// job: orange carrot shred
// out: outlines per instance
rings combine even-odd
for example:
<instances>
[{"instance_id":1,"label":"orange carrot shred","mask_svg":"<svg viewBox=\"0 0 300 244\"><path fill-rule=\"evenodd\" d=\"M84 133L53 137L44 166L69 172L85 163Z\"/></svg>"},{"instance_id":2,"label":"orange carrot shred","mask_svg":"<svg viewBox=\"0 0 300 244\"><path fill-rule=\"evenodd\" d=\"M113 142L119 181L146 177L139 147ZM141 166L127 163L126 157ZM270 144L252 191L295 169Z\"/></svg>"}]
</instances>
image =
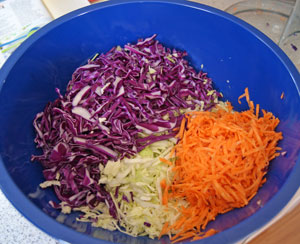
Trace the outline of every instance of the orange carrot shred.
<instances>
[{"instance_id":1,"label":"orange carrot shred","mask_svg":"<svg viewBox=\"0 0 300 244\"><path fill-rule=\"evenodd\" d=\"M284 97L284 93L283 91L280 97L282 100Z\"/></svg>"},{"instance_id":2,"label":"orange carrot shred","mask_svg":"<svg viewBox=\"0 0 300 244\"><path fill-rule=\"evenodd\" d=\"M172 163L172 162L166 159L162 158L159 159L159 160L164 163L170 166L174 165Z\"/></svg>"},{"instance_id":3,"label":"orange carrot shred","mask_svg":"<svg viewBox=\"0 0 300 244\"><path fill-rule=\"evenodd\" d=\"M170 186L169 185L165 185L167 186L165 187L162 199L162 203L163 205L167 205L168 201L168 193Z\"/></svg>"},{"instance_id":4,"label":"orange carrot shred","mask_svg":"<svg viewBox=\"0 0 300 244\"><path fill-rule=\"evenodd\" d=\"M165 206L171 201L177 204L180 217L173 223L165 224L160 234L175 233L171 239L173 243L190 238L197 240L215 234L218 230L211 229L205 232L206 225L220 214L225 213L233 209L245 206L256 194L258 190L265 182L266 169L270 161L279 155L278 151L277 142L283 138L282 133L275 130L280 121L272 113L262 110L262 116L260 116L260 106L253 103L250 99L248 88L238 99L238 103L244 97L250 109L240 112L233 111L231 104L227 103L226 109L221 107L216 112L204 111L198 111L188 112L182 122L177 137L179 141L174 148L176 158L175 165L165 159L159 159L164 163L174 165L172 172L174 173L172 182L168 184L165 180L160 183L164 191L162 201ZM185 199L189 205L185 207L180 205L180 199Z\"/></svg>"},{"instance_id":5,"label":"orange carrot shred","mask_svg":"<svg viewBox=\"0 0 300 244\"><path fill-rule=\"evenodd\" d=\"M166 179L162 179L164 180L161 180L160 184L161 188L164 188L162 189L166 188Z\"/></svg>"},{"instance_id":6,"label":"orange carrot shred","mask_svg":"<svg viewBox=\"0 0 300 244\"><path fill-rule=\"evenodd\" d=\"M213 235L219 232L214 229L211 229L207 231L204 235L200 236L196 236L192 239L195 240L197 240L205 238Z\"/></svg>"},{"instance_id":7,"label":"orange carrot shred","mask_svg":"<svg viewBox=\"0 0 300 244\"><path fill-rule=\"evenodd\" d=\"M238 97L238 103L241 104L241 101L239 101L247 95L245 93L241 95Z\"/></svg>"},{"instance_id":8,"label":"orange carrot shred","mask_svg":"<svg viewBox=\"0 0 300 244\"><path fill-rule=\"evenodd\" d=\"M184 118L183 117L181 124L179 132L177 136L177 137L182 138L185 128L186 119Z\"/></svg>"},{"instance_id":9,"label":"orange carrot shred","mask_svg":"<svg viewBox=\"0 0 300 244\"><path fill-rule=\"evenodd\" d=\"M259 112L260 108L259 104L256 104L256 115L257 119L259 116Z\"/></svg>"},{"instance_id":10,"label":"orange carrot shred","mask_svg":"<svg viewBox=\"0 0 300 244\"><path fill-rule=\"evenodd\" d=\"M170 223L166 222L165 223L158 238L159 239L160 239L162 235L166 234L168 231L169 224Z\"/></svg>"}]
</instances>

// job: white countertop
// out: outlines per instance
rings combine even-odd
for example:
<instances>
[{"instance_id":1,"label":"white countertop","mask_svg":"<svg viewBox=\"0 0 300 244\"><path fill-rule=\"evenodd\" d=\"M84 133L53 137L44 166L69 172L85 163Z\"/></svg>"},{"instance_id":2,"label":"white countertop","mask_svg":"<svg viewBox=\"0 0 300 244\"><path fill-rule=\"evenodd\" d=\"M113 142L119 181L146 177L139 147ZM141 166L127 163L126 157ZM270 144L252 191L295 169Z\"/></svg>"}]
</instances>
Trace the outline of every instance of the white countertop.
<instances>
[{"instance_id":1,"label":"white countertop","mask_svg":"<svg viewBox=\"0 0 300 244\"><path fill-rule=\"evenodd\" d=\"M11 204L0 190L0 243L3 244L59 244L59 242L54 239L40 230L32 224L19 213Z\"/></svg>"}]
</instances>

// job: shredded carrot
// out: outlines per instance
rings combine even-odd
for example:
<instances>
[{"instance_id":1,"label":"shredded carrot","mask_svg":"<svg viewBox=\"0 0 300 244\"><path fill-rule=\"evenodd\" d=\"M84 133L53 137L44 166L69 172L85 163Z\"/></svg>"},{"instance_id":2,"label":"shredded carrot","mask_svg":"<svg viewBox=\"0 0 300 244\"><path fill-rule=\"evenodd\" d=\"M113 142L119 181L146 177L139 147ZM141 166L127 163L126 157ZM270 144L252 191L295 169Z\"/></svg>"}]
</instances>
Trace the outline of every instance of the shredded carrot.
<instances>
[{"instance_id":1,"label":"shredded carrot","mask_svg":"<svg viewBox=\"0 0 300 244\"><path fill-rule=\"evenodd\" d=\"M167 205L168 201L168 194L170 186L169 185L165 185L167 186L165 187L162 199L162 203L163 205Z\"/></svg>"},{"instance_id":2,"label":"shredded carrot","mask_svg":"<svg viewBox=\"0 0 300 244\"><path fill-rule=\"evenodd\" d=\"M170 223L166 222L165 223L160 234L158 238L160 239L163 234L163 233L167 233L168 232L169 224Z\"/></svg>"},{"instance_id":3,"label":"shredded carrot","mask_svg":"<svg viewBox=\"0 0 300 244\"><path fill-rule=\"evenodd\" d=\"M166 179L162 179L160 183L161 188L164 188L162 189L166 188Z\"/></svg>"},{"instance_id":4,"label":"shredded carrot","mask_svg":"<svg viewBox=\"0 0 300 244\"><path fill-rule=\"evenodd\" d=\"M177 137L182 138L185 128L186 120L187 119L183 118L181 124L179 132L177 136Z\"/></svg>"},{"instance_id":5,"label":"shredded carrot","mask_svg":"<svg viewBox=\"0 0 300 244\"><path fill-rule=\"evenodd\" d=\"M174 165L172 163L172 162L166 159L162 158L160 158L160 161L170 166Z\"/></svg>"},{"instance_id":6,"label":"shredded carrot","mask_svg":"<svg viewBox=\"0 0 300 244\"><path fill-rule=\"evenodd\" d=\"M245 93L238 98L239 104L241 98L245 98L250 110L239 112L233 111L230 102L226 108L219 108L216 112L204 111L194 111L186 114L177 135L179 142L174 146L176 158L173 170L174 174L172 183L164 186L163 205L171 201L179 203L179 199L186 199L188 207L179 207L180 217L172 224L166 223L159 236L169 233L175 233L170 240L175 242L190 238L197 240L215 234L218 230L211 229L205 233L206 225L218 215L246 205L254 197L258 190L266 180L265 176L270 161L279 155L278 151L277 142L283 138L282 133L275 130L280 121L272 113L262 110L262 116L259 116L261 108L250 100L248 88L246 88Z\"/></svg>"},{"instance_id":7,"label":"shredded carrot","mask_svg":"<svg viewBox=\"0 0 300 244\"><path fill-rule=\"evenodd\" d=\"M209 230L202 235L196 236L192 239L194 240L192 241L202 239L213 235L219 232L213 229L211 229Z\"/></svg>"},{"instance_id":8,"label":"shredded carrot","mask_svg":"<svg viewBox=\"0 0 300 244\"><path fill-rule=\"evenodd\" d=\"M283 91L280 97L282 100L284 97L284 93Z\"/></svg>"}]
</instances>

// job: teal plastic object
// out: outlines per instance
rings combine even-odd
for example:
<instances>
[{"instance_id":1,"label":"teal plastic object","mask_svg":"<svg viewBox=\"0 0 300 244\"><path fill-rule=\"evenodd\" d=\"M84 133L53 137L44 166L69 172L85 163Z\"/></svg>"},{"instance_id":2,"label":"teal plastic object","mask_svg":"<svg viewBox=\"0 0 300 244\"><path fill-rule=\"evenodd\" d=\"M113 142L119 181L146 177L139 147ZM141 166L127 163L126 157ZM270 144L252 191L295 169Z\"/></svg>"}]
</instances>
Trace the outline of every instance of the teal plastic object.
<instances>
[{"instance_id":1,"label":"teal plastic object","mask_svg":"<svg viewBox=\"0 0 300 244\"><path fill-rule=\"evenodd\" d=\"M37 112L42 111L47 102L56 99L55 87L63 92L74 70L97 52L105 52L114 46L134 42L139 38L144 38L156 33L160 42L169 47L187 51L192 65L199 70L202 64L214 82L217 89L223 93L225 98L231 101L237 110L245 109L247 104L238 105L237 97L248 87L252 99L263 108L272 112L281 119L279 129L283 132L284 138L279 145L288 153L285 157L279 157L271 163L270 171L267 175L267 182L259 191L256 197L245 207L220 216L207 227L221 230L218 234L194 243L234 243L262 226L278 213L291 198L299 186L300 180L299 150L300 146L300 102L299 91L300 79L298 71L284 53L269 39L257 30L244 22L224 12L202 5L181 0L124 1L116 0L90 6L71 13L56 20L39 30L22 44L7 61L0 72L0 182L2 190L10 201L27 219L52 236L74 244L79 243L99 244L112 242L145 244L170 243L167 237L157 240L152 240L146 237L131 237L116 231L114 232L93 228L88 224L75 222L76 214L63 216L49 206L49 200L58 200L51 189L41 190L38 186L43 180L41 164L30 162L30 155L40 153L35 148L32 122ZM283 91L285 95L283 99L279 99Z\"/></svg>"}]
</instances>

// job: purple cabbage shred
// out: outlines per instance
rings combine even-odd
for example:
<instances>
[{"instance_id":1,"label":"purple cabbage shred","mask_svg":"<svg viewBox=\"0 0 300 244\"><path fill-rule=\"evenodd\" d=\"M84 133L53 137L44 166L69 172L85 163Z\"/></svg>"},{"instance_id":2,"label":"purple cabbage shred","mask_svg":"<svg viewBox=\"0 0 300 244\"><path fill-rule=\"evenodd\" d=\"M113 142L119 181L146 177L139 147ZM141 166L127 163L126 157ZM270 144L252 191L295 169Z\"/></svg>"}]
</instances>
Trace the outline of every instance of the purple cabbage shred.
<instances>
[{"instance_id":1,"label":"purple cabbage shred","mask_svg":"<svg viewBox=\"0 0 300 244\"><path fill-rule=\"evenodd\" d=\"M144 222L144 225L147 227L151 227L151 224L147 222Z\"/></svg>"}]
</instances>

